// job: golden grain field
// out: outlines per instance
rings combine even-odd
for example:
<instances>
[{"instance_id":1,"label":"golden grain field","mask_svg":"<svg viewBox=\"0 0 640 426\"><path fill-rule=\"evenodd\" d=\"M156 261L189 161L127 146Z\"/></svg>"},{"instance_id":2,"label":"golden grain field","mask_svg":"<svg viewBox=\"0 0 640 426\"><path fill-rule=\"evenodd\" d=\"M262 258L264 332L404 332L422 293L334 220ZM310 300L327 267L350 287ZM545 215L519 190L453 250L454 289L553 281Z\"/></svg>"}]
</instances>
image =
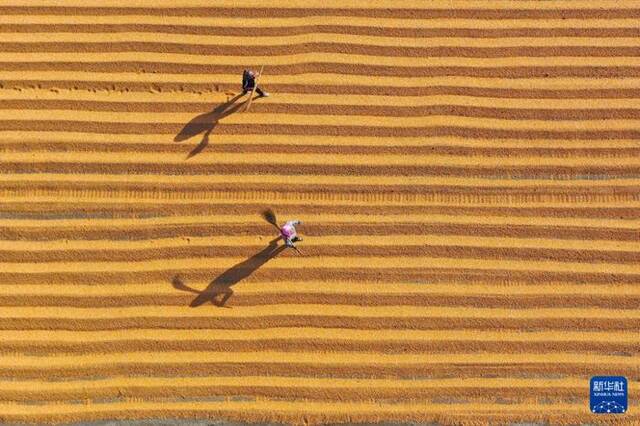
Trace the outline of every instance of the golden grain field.
<instances>
[{"instance_id":1,"label":"golden grain field","mask_svg":"<svg viewBox=\"0 0 640 426\"><path fill-rule=\"evenodd\" d=\"M1 0L0 5L0 422L29 423L156 419L214 419L304 424L385 421L472 425L536 422L555 424L640 424L640 1L258 0ZM617 417L589 413L589 377L602 374L628 377L630 411ZM269 245L278 233L260 215L271 207L281 221L301 218L301 255ZM260 83L272 96L254 100L248 112L239 94L242 69L265 67ZM219 289L231 295L221 307Z\"/></svg>"}]
</instances>

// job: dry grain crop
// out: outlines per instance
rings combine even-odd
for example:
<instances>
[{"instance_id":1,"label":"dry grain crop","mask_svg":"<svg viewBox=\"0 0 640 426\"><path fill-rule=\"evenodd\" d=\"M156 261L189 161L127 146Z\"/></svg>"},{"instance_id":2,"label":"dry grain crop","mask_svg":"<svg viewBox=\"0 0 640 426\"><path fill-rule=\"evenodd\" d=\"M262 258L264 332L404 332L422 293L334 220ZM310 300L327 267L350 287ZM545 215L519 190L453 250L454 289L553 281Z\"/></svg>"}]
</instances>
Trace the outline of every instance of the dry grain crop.
<instances>
[{"instance_id":1,"label":"dry grain crop","mask_svg":"<svg viewBox=\"0 0 640 426\"><path fill-rule=\"evenodd\" d=\"M620 421L640 425L640 311L640 95L640 1L528 1L289 0L285 1L3 0L0 9L0 421L28 423L128 419L218 419L298 423L404 421L464 425L527 422L610 424L613 420L588 413L588 379L604 372L627 376L630 389L630 410ZM260 214L271 207L280 219L301 218L304 257L286 250L267 260L274 229ZM266 67L261 83L274 96L256 100L246 114L238 97L242 69ZM212 288L232 291L224 307L203 291L213 279Z\"/></svg>"}]
</instances>

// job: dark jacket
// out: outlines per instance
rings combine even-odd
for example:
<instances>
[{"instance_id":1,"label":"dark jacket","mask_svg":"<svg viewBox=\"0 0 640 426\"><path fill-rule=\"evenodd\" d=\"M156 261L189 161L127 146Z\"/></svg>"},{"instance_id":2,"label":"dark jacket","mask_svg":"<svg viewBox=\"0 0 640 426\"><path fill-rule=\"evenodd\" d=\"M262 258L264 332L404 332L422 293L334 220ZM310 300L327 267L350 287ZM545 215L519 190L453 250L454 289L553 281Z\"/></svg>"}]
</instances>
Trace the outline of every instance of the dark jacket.
<instances>
[{"instance_id":1,"label":"dark jacket","mask_svg":"<svg viewBox=\"0 0 640 426\"><path fill-rule=\"evenodd\" d=\"M243 90L244 90L248 91L253 89L255 85L255 75L248 70L244 70L243 75L243 79L242 84Z\"/></svg>"}]
</instances>

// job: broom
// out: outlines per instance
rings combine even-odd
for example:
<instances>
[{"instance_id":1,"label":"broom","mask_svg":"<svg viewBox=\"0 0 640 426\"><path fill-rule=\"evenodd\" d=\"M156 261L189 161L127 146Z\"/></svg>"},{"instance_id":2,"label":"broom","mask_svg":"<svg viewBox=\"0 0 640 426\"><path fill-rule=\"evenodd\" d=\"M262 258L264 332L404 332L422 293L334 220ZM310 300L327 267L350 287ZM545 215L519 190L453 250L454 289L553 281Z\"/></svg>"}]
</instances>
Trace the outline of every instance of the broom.
<instances>
[{"instance_id":1,"label":"broom","mask_svg":"<svg viewBox=\"0 0 640 426\"><path fill-rule=\"evenodd\" d=\"M274 226L280 233L280 228L277 223L276 215L272 209L267 209L262 212L262 216L266 221Z\"/></svg>"}]
</instances>

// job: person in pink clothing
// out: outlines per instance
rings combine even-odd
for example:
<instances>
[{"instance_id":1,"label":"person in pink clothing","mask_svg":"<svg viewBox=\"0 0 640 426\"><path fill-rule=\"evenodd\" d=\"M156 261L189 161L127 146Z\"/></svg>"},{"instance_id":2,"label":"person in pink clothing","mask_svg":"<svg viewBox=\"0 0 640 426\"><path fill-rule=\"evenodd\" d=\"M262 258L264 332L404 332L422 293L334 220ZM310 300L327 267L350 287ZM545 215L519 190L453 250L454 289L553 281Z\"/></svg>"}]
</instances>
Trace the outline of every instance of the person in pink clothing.
<instances>
[{"instance_id":1,"label":"person in pink clothing","mask_svg":"<svg viewBox=\"0 0 640 426\"><path fill-rule=\"evenodd\" d=\"M302 238L298 237L295 227L303 222L297 220L287 221L280 229L280 232L286 246L292 248L296 248L294 242L302 241Z\"/></svg>"},{"instance_id":2,"label":"person in pink clothing","mask_svg":"<svg viewBox=\"0 0 640 426\"><path fill-rule=\"evenodd\" d=\"M272 209L266 209L262 211L262 217L270 224L274 227L280 232L280 237L285 241L285 247L293 248L295 250L301 255L302 254L298 249L293 243L295 242L302 241L303 238L297 237L296 226L303 223L299 220L295 220L287 221L281 228L278 224L277 220L276 215Z\"/></svg>"}]
</instances>

